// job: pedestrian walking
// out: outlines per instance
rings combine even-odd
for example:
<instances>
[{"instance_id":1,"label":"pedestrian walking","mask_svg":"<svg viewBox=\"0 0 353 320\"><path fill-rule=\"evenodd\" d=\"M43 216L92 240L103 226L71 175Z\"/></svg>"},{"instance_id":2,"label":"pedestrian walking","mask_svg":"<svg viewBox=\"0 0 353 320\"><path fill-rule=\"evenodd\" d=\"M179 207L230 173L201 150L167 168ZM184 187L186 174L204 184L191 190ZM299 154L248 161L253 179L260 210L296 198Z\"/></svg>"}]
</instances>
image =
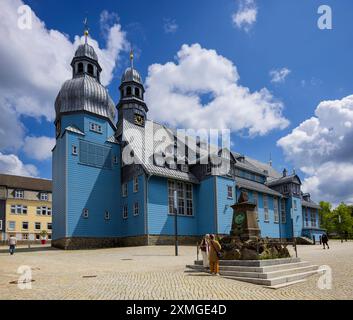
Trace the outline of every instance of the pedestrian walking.
<instances>
[{"instance_id":1,"label":"pedestrian walking","mask_svg":"<svg viewBox=\"0 0 353 320\"><path fill-rule=\"evenodd\" d=\"M209 257L210 269L210 273L214 275L219 275L219 261L221 253L221 246L218 241L215 240L215 236L213 235L214 234L210 235L210 246Z\"/></svg>"},{"instance_id":2,"label":"pedestrian walking","mask_svg":"<svg viewBox=\"0 0 353 320\"><path fill-rule=\"evenodd\" d=\"M329 250L328 239L328 237L326 233L325 232L322 236L322 239L323 249L327 249L325 247L325 244Z\"/></svg>"},{"instance_id":3,"label":"pedestrian walking","mask_svg":"<svg viewBox=\"0 0 353 320\"><path fill-rule=\"evenodd\" d=\"M202 240L200 245L200 249L202 254L203 260L203 267L205 268L209 268L209 234L206 234L204 238Z\"/></svg>"},{"instance_id":4,"label":"pedestrian walking","mask_svg":"<svg viewBox=\"0 0 353 320\"><path fill-rule=\"evenodd\" d=\"M13 235L11 235L8 241L9 243L9 251L12 256L14 254L17 242L17 238Z\"/></svg>"}]
</instances>

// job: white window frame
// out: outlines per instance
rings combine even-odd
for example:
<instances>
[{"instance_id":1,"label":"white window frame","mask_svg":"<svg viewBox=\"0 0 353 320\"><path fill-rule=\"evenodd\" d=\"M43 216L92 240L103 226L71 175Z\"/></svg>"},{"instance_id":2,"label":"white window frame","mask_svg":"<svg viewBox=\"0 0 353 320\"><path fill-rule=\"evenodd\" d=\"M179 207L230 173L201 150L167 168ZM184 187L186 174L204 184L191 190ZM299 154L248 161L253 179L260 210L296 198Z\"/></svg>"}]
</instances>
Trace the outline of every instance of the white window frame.
<instances>
[{"instance_id":1,"label":"white window frame","mask_svg":"<svg viewBox=\"0 0 353 320\"><path fill-rule=\"evenodd\" d=\"M273 204L274 216L274 223L279 223L279 213L278 202L278 198L276 197L273 198L273 202L274 206Z\"/></svg>"},{"instance_id":2,"label":"white window frame","mask_svg":"<svg viewBox=\"0 0 353 320\"><path fill-rule=\"evenodd\" d=\"M136 177L133 177L133 192L136 193L137 193L139 189L139 185L138 176L134 176Z\"/></svg>"},{"instance_id":3,"label":"white window frame","mask_svg":"<svg viewBox=\"0 0 353 320\"><path fill-rule=\"evenodd\" d=\"M285 199L281 199L280 202L281 200L281 220L282 224L285 224L286 222L286 214L285 203Z\"/></svg>"},{"instance_id":4,"label":"white window frame","mask_svg":"<svg viewBox=\"0 0 353 320\"><path fill-rule=\"evenodd\" d=\"M268 200L268 196L267 194L263 194L263 198L264 214L264 222L269 222L270 220L269 213Z\"/></svg>"},{"instance_id":5,"label":"white window frame","mask_svg":"<svg viewBox=\"0 0 353 320\"><path fill-rule=\"evenodd\" d=\"M125 205L123 207L123 219L128 219L128 207L129 206Z\"/></svg>"},{"instance_id":6,"label":"white window frame","mask_svg":"<svg viewBox=\"0 0 353 320\"><path fill-rule=\"evenodd\" d=\"M102 131L102 126L96 123L92 122L91 121L89 125L90 131L97 133L100 133L101 135Z\"/></svg>"},{"instance_id":7,"label":"white window frame","mask_svg":"<svg viewBox=\"0 0 353 320\"><path fill-rule=\"evenodd\" d=\"M133 211L134 213L133 214L134 216L138 216L139 214L139 202L134 202Z\"/></svg>"},{"instance_id":8,"label":"white window frame","mask_svg":"<svg viewBox=\"0 0 353 320\"><path fill-rule=\"evenodd\" d=\"M40 195L40 200L43 201L48 201L49 197L48 193L44 192L41 192Z\"/></svg>"},{"instance_id":9,"label":"white window frame","mask_svg":"<svg viewBox=\"0 0 353 320\"><path fill-rule=\"evenodd\" d=\"M122 186L122 197L127 197L128 195L128 185L127 183L123 183Z\"/></svg>"},{"instance_id":10,"label":"white window frame","mask_svg":"<svg viewBox=\"0 0 353 320\"><path fill-rule=\"evenodd\" d=\"M229 185L227 185L227 198L229 199L233 199L233 186Z\"/></svg>"},{"instance_id":11,"label":"white window frame","mask_svg":"<svg viewBox=\"0 0 353 320\"><path fill-rule=\"evenodd\" d=\"M82 211L82 214L83 218L87 219L89 216L89 210L86 208L85 207Z\"/></svg>"},{"instance_id":12,"label":"white window frame","mask_svg":"<svg viewBox=\"0 0 353 320\"><path fill-rule=\"evenodd\" d=\"M14 198L19 199L23 199L24 197L24 190L15 190L14 194Z\"/></svg>"},{"instance_id":13,"label":"white window frame","mask_svg":"<svg viewBox=\"0 0 353 320\"><path fill-rule=\"evenodd\" d=\"M316 211L310 208L309 210L310 214L310 223L311 227L317 227ZM314 216L314 220L313 218ZM313 223L314 221L314 225Z\"/></svg>"},{"instance_id":14,"label":"white window frame","mask_svg":"<svg viewBox=\"0 0 353 320\"><path fill-rule=\"evenodd\" d=\"M177 190L178 215L187 216L194 216L194 212L193 207L194 206L193 199L193 185L190 183L186 183L181 181L175 180L168 180L168 214L174 215L174 191Z\"/></svg>"}]
</instances>

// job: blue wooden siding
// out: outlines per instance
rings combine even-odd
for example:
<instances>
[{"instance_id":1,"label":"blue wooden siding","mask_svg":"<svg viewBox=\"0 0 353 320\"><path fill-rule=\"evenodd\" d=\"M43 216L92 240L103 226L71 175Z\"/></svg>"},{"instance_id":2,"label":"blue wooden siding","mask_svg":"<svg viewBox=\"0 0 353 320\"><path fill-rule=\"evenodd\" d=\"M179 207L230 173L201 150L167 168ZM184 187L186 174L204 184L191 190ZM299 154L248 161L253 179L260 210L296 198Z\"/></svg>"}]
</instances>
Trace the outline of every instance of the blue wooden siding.
<instances>
[{"instance_id":1,"label":"blue wooden siding","mask_svg":"<svg viewBox=\"0 0 353 320\"><path fill-rule=\"evenodd\" d=\"M168 214L168 179L160 177L152 176L148 182L148 201L148 232L152 235L174 235L174 215ZM186 216L178 215L178 235L195 235L197 228L197 214L194 209L194 216Z\"/></svg>"},{"instance_id":2,"label":"blue wooden siding","mask_svg":"<svg viewBox=\"0 0 353 320\"><path fill-rule=\"evenodd\" d=\"M66 191L66 176L67 178L66 169L67 165L66 158L66 134L64 137L57 140L55 149L54 149L52 154L53 158L52 174L53 180L53 195L52 204L53 208L52 213L52 238L57 240L66 236L66 206L67 202Z\"/></svg>"},{"instance_id":3,"label":"blue wooden siding","mask_svg":"<svg viewBox=\"0 0 353 320\"><path fill-rule=\"evenodd\" d=\"M229 234L231 229L232 224L233 210L231 207L236 201L235 196L235 185L234 180L223 177L216 177L217 207L217 225L219 234ZM228 195L228 186L232 187L233 194L231 198Z\"/></svg>"},{"instance_id":4,"label":"blue wooden siding","mask_svg":"<svg viewBox=\"0 0 353 320\"><path fill-rule=\"evenodd\" d=\"M128 187L128 193L127 197L121 197L121 206L119 210L120 218L120 224L121 236L129 236L144 235L145 233L145 179L145 175L143 174L138 176L138 192L133 192L133 180L131 180L127 183ZM139 214L134 217L134 205L135 201L139 203ZM123 208L126 204L128 208L128 218L126 219L123 218Z\"/></svg>"},{"instance_id":5,"label":"blue wooden siding","mask_svg":"<svg viewBox=\"0 0 353 320\"><path fill-rule=\"evenodd\" d=\"M216 205L215 198L215 181L216 177L210 176L204 180L198 185L194 185L195 202L195 206L194 206L197 211L197 234L201 235L217 233L216 228L215 205Z\"/></svg>"},{"instance_id":6,"label":"blue wooden siding","mask_svg":"<svg viewBox=\"0 0 353 320\"><path fill-rule=\"evenodd\" d=\"M84 123L85 136L78 135L74 133L68 132L64 135L67 137L66 152L67 174L67 184L66 191L68 206L66 211L67 225L66 236L82 236L103 237L118 236L121 219L120 210L120 164L112 164L111 169L90 166L81 164L79 160L80 151L79 144L80 140L88 141L111 149L111 159L116 154L119 159L120 150L118 145L113 144L106 142L108 136L112 133L110 125L104 120L90 116L81 114L82 115L73 115L71 120L69 115L64 117L68 125L82 126ZM102 126L102 133L97 133L89 131L89 123L93 121ZM77 145L78 155L72 155L72 145ZM83 209L88 209L88 218L83 217ZM109 212L110 219L105 218L106 211Z\"/></svg>"}]
</instances>

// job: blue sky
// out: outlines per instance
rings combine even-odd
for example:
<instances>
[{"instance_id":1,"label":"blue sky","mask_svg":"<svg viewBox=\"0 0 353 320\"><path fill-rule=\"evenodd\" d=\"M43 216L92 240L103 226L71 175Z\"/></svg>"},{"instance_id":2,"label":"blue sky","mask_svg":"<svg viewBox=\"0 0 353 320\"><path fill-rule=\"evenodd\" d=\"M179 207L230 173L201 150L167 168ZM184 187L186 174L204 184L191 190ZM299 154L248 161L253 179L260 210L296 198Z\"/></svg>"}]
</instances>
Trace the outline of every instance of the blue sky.
<instances>
[{"instance_id":1,"label":"blue sky","mask_svg":"<svg viewBox=\"0 0 353 320\"><path fill-rule=\"evenodd\" d=\"M238 85L248 88L252 93L266 87L275 101L280 101L283 105L282 116L291 123L285 128L274 128L262 135L247 137L246 131L233 131L232 136L233 150L263 161L268 161L271 152L274 166L281 171L285 165L289 170L296 166L301 176L309 179L318 174L318 165L313 161L308 169L302 159L304 154L299 155L291 149L289 137L285 147L277 145L278 140L291 134L301 123L314 116L317 106L324 100L341 100L353 93L353 41L353 3L349 0L332 1L312 0L192 0L164 1L160 0L148 1L53 1L28 0L24 2L29 5L48 30L53 29L65 34L71 42L75 42L75 36L82 34L84 16L88 17L91 37L97 41L101 47L105 47L107 35L102 32L100 21L101 13L105 11L119 17L118 23L126 34L125 38L133 47L136 53L135 65L145 80L148 75L148 67L155 63L163 65L170 61L177 63L175 57L183 45L199 44L204 49L215 50L217 54L226 58L236 66L239 76ZM42 116L31 116L22 113L19 118L25 128L25 136L54 136L54 128L51 121ZM31 157L20 148L14 151L8 147L1 150L4 154L15 153L23 163L32 164L38 169L38 176L51 178L51 166L50 159L40 161ZM119 100L118 89L122 72L129 64L127 50L121 50L108 87L110 94L115 102ZM247 30L237 27L231 17L249 3L257 11L256 19ZM332 9L333 17L333 30L320 30L316 24L320 16L317 11L321 4L329 5ZM278 83L271 82L270 71L284 68L290 71L283 81ZM6 39L1 38L1 47L6 45ZM328 159L317 162L321 165L328 163ZM349 195L341 199L349 201L353 198ZM171 32L166 32L167 25L172 26ZM323 191L317 195L324 196L328 191ZM153 109L154 105L149 105L149 110Z\"/></svg>"}]
</instances>

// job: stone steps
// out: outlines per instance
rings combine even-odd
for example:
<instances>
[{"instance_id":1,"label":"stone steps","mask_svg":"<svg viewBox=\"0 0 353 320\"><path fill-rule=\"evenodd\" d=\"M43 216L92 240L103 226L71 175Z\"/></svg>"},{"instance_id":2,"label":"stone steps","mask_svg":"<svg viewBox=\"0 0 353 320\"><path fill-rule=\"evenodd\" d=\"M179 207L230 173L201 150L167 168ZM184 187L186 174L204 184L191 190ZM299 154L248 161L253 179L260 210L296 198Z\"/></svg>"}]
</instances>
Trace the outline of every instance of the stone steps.
<instances>
[{"instance_id":1,"label":"stone steps","mask_svg":"<svg viewBox=\"0 0 353 320\"><path fill-rule=\"evenodd\" d=\"M318 266L312 265L305 261L302 261L298 258L286 258L284 259L260 260L220 260L220 275L225 278L241 281L249 282L255 284L262 285L271 288L276 289L303 281L310 276L318 273ZM195 261L193 265L187 265L186 267L194 272L206 272L202 265L202 261Z\"/></svg>"}]
</instances>

